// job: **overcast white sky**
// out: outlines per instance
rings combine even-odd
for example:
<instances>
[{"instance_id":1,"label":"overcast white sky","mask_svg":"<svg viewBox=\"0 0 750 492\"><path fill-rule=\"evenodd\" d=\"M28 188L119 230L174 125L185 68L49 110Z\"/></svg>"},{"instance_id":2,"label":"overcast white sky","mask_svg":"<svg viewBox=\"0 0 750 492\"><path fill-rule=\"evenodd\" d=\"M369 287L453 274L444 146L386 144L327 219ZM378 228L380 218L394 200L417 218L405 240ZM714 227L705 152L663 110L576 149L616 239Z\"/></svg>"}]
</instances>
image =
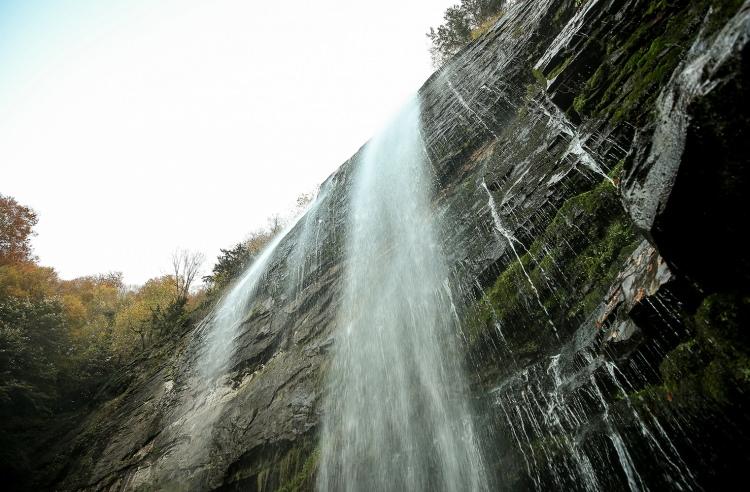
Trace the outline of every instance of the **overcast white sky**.
<instances>
[{"instance_id":1,"label":"overcast white sky","mask_svg":"<svg viewBox=\"0 0 750 492\"><path fill-rule=\"evenodd\" d=\"M220 248L234 245L273 214L289 209L297 195L321 182L375 132L431 73L426 30L440 22L443 10L456 0L305 1L175 0L0 0L0 191L37 210L40 218L34 245L42 264L56 267L63 278L120 270L128 283L139 283L166 272L172 250L178 247L204 251L209 269Z\"/></svg>"}]
</instances>

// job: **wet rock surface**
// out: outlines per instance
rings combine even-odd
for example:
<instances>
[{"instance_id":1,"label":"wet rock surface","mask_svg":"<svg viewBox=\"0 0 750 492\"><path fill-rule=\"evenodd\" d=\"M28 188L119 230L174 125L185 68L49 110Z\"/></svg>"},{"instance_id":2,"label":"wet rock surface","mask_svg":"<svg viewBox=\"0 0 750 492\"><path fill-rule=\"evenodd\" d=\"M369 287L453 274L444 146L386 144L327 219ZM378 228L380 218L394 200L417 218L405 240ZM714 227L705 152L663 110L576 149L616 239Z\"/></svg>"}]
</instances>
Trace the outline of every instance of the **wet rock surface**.
<instances>
[{"instance_id":1,"label":"wet rock surface","mask_svg":"<svg viewBox=\"0 0 750 492\"><path fill-rule=\"evenodd\" d=\"M434 211L441 223L442 248L449 260L456 312L462 327L455 340L464 352L478 426L487 437L485 452L500 489L640 490L661 489L697 490L732 482L748 464L746 428L748 375L747 336L740 328L747 319L747 255L741 239L747 198L747 117L744 111L750 8L746 2L601 0L516 1L489 31L431 77L421 90L422 134L435 179ZM41 452L38 487L66 490L306 490L314 487L322 381L336 340L352 169L360 159L357 153L324 183L320 205L281 241L244 316L231 360L218 378L206 381L194 373L209 324L187 330L177 342L158 347L105 389L106 396L78 426Z\"/></svg>"}]
</instances>

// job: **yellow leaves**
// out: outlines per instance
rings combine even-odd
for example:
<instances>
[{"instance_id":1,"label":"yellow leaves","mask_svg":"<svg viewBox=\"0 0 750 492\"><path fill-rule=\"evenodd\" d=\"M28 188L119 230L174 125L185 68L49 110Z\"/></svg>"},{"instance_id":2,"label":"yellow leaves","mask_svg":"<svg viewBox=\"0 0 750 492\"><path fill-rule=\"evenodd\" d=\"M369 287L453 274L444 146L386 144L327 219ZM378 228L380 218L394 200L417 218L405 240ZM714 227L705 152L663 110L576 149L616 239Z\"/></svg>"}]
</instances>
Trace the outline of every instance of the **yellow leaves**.
<instances>
[{"instance_id":1,"label":"yellow leaves","mask_svg":"<svg viewBox=\"0 0 750 492\"><path fill-rule=\"evenodd\" d=\"M56 272L52 268L39 266L35 264L27 262L9 264L0 266L0 296L39 300L56 294L56 290L58 279Z\"/></svg>"},{"instance_id":2,"label":"yellow leaves","mask_svg":"<svg viewBox=\"0 0 750 492\"><path fill-rule=\"evenodd\" d=\"M83 277L71 280L60 280L53 268L39 266L31 261L0 265L0 301L5 298L29 299L35 302L53 298L60 303L65 326L75 349L85 351L95 346L110 352L116 356L126 356L134 350L148 345L159 333L151 333L154 310L160 310L161 314L175 302L176 284L174 276L166 275L149 280L140 288L128 290L124 287L121 274L111 274ZM195 309L206 295L199 293L188 297L188 309Z\"/></svg>"},{"instance_id":3,"label":"yellow leaves","mask_svg":"<svg viewBox=\"0 0 750 492\"><path fill-rule=\"evenodd\" d=\"M136 291L128 292L122 301L122 305L115 315L115 324L117 330L128 329L128 326L135 327L149 320L153 309L157 309L157 307L166 308L173 299L174 287L174 283L170 276L164 276L147 281L141 288Z\"/></svg>"},{"instance_id":4,"label":"yellow leaves","mask_svg":"<svg viewBox=\"0 0 750 492\"><path fill-rule=\"evenodd\" d=\"M61 281L59 287L59 293L74 295L81 299L90 314L109 309L114 309L119 301L123 288L122 282L117 277L114 281L110 275L96 276L82 277L71 280Z\"/></svg>"},{"instance_id":5,"label":"yellow leaves","mask_svg":"<svg viewBox=\"0 0 750 492\"><path fill-rule=\"evenodd\" d=\"M110 334L114 321L115 315L123 302L124 294L121 281L113 281L111 276L98 276L94 277L84 277L66 281L60 281L57 287L57 291L63 305L71 335L77 338L104 341Z\"/></svg>"},{"instance_id":6,"label":"yellow leaves","mask_svg":"<svg viewBox=\"0 0 750 492\"><path fill-rule=\"evenodd\" d=\"M148 324L152 317L153 310L160 309L166 309L174 299L174 278L169 275L148 280L139 290L127 293L122 305L115 315L113 337L113 347L119 353L127 353L142 343L142 338L149 341L153 335L148 329Z\"/></svg>"},{"instance_id":7,"label":"yellow leaves","mask_svg":"<svg viewBox=\"0 0 750 492\"><path fill-rule=\"evenodd\" d=\"M190 287L198 274L202 258L201 253L178 250L173 258L173 274L152 279L139 288L125 288L122 274L113 272L61 281L53 268L39 266L32 254L30 241L37 218L33 211L0 194L0 305L3 309L3 328L18 334L16 345L45 343L53 357L63 358L65 365L81 364L81 372L94 371L86 377L98 378L101 365L123 360L135 350L148 347L156 337L167 336L185 325L187 318L185 308L196 309L205 298L205 294L190 294ZM249 240L259 250L268 238L254 237ZM46 362L38 367L54 367ZM281 226L276 220L276 230ZM303 198L301 204L310 198Z\"/></svg>"},{"instance_id":8,"label":"yellow leaves","mask_svg":"<svg viewBox=\"0 0 750 492\"><path fill-rule=\"evenodd\" d=\"M186 311L191 312L200 307L204 301L208 300L208 290L206 287L202 287L189 296L186 305Z\"/></svg>"},{"instance_id":9,"label":"yellow leaves","mask_svg":"<svg viewBox=\"0 0 750 492\"><path fill-rule=\"evenodd\" d=\"M129 353L135 346L138 342L139 335L138 332L144 330L144 325L151 313L145 304L134 299L135 296L130 296L129 302L117 312L114 323L113 338L113 349L116 353L123 354Z\"/></svg>"},{"instance_id":10,"label":"yellow leaves","mask_svg":"<svg viewBox=\"0 0 750 492\"><path fill-rule=\"evenodd\" d=\"M72 331L79 329L85 324L88 316L88 312L83 302L80 297L70 294L65 294L61 296L63 311Z\"/></svg>"},{"instance_id":11,"label":"yellow leaves","mask_svg":"<svg viewBox=\"0 0 750 492\"><path fill-rule=\"evenodd\" d=\"M34 234L33 229L38 220L36 213L31 209L18 203L14 198L0 194L0 265L33 261L30 239Z\"/></svg>"}]
</instances>

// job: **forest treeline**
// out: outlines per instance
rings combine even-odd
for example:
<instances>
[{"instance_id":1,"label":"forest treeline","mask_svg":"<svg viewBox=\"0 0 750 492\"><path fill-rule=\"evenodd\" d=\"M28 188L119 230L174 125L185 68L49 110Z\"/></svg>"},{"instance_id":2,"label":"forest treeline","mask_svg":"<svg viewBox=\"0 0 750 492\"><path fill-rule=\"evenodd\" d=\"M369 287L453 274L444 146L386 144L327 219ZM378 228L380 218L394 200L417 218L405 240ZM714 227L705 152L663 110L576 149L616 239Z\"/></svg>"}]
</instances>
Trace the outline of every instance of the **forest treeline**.
<instances>
[{"instance_id":1,"label":"forest treeline","mask_svg":"<svg viewBox=\"0 0 750 492\"><path fill-rule=\"evenodd\" d=\"M132 367L133 361L147 353L153 345L178 338L194 322L207 312L224 290L253 260L262 249L283 227L285 220L278 216L271 218L267 227L254 231L243 241L231 248L222 250L210 274L200 278L203 254L177 249L171 260L170 273L152 278L140 286L127 286L118 271L68 280L61 279L53 268L41 265L33 253L31 242L38 219L37 214L11 197L0 195L0 472L11 483L24 480L24 475L33 469L33 454L47 428L63 415L75 414L97 401L97 392L110 378ZM301 211L312 198L313 192L299 196L294 214Z\"/></svg>"},{"instance_id":2,"label":"forest treeline","mask_svg":"<svg viewBox=\"0 0 750 492\"><path fill-rule=\"evenodd\" d=\"M461 0L459 4L454 5L445 10L442 24L435 28L431 28L427 35L430 39L432 44L430 51L432 58L433 64L437 69L441 66L469 42L477 38L487 31L501 16L508 0Z\"/></svg>"}]
</instances>

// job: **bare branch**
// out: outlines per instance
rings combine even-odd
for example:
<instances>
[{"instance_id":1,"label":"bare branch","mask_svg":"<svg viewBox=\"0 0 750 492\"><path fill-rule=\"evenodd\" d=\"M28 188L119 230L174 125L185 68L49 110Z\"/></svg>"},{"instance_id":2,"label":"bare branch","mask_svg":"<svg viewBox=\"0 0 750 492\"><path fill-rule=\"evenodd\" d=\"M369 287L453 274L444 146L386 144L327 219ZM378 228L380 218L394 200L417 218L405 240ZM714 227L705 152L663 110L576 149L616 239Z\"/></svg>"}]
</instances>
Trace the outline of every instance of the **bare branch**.
<instances>
[{"instance_id":1,"label":"bare branch","mask_svg":"<svg viewBox=\"0 0 750 492\"><path fill-rule=\"evenodd\" d=\"M186 299L204 261L204 254L196 251L192 252L188 250L180 249L174 252L172 256L172 271L175 287L175 299Z\"/></svg>"}]
</instances>

